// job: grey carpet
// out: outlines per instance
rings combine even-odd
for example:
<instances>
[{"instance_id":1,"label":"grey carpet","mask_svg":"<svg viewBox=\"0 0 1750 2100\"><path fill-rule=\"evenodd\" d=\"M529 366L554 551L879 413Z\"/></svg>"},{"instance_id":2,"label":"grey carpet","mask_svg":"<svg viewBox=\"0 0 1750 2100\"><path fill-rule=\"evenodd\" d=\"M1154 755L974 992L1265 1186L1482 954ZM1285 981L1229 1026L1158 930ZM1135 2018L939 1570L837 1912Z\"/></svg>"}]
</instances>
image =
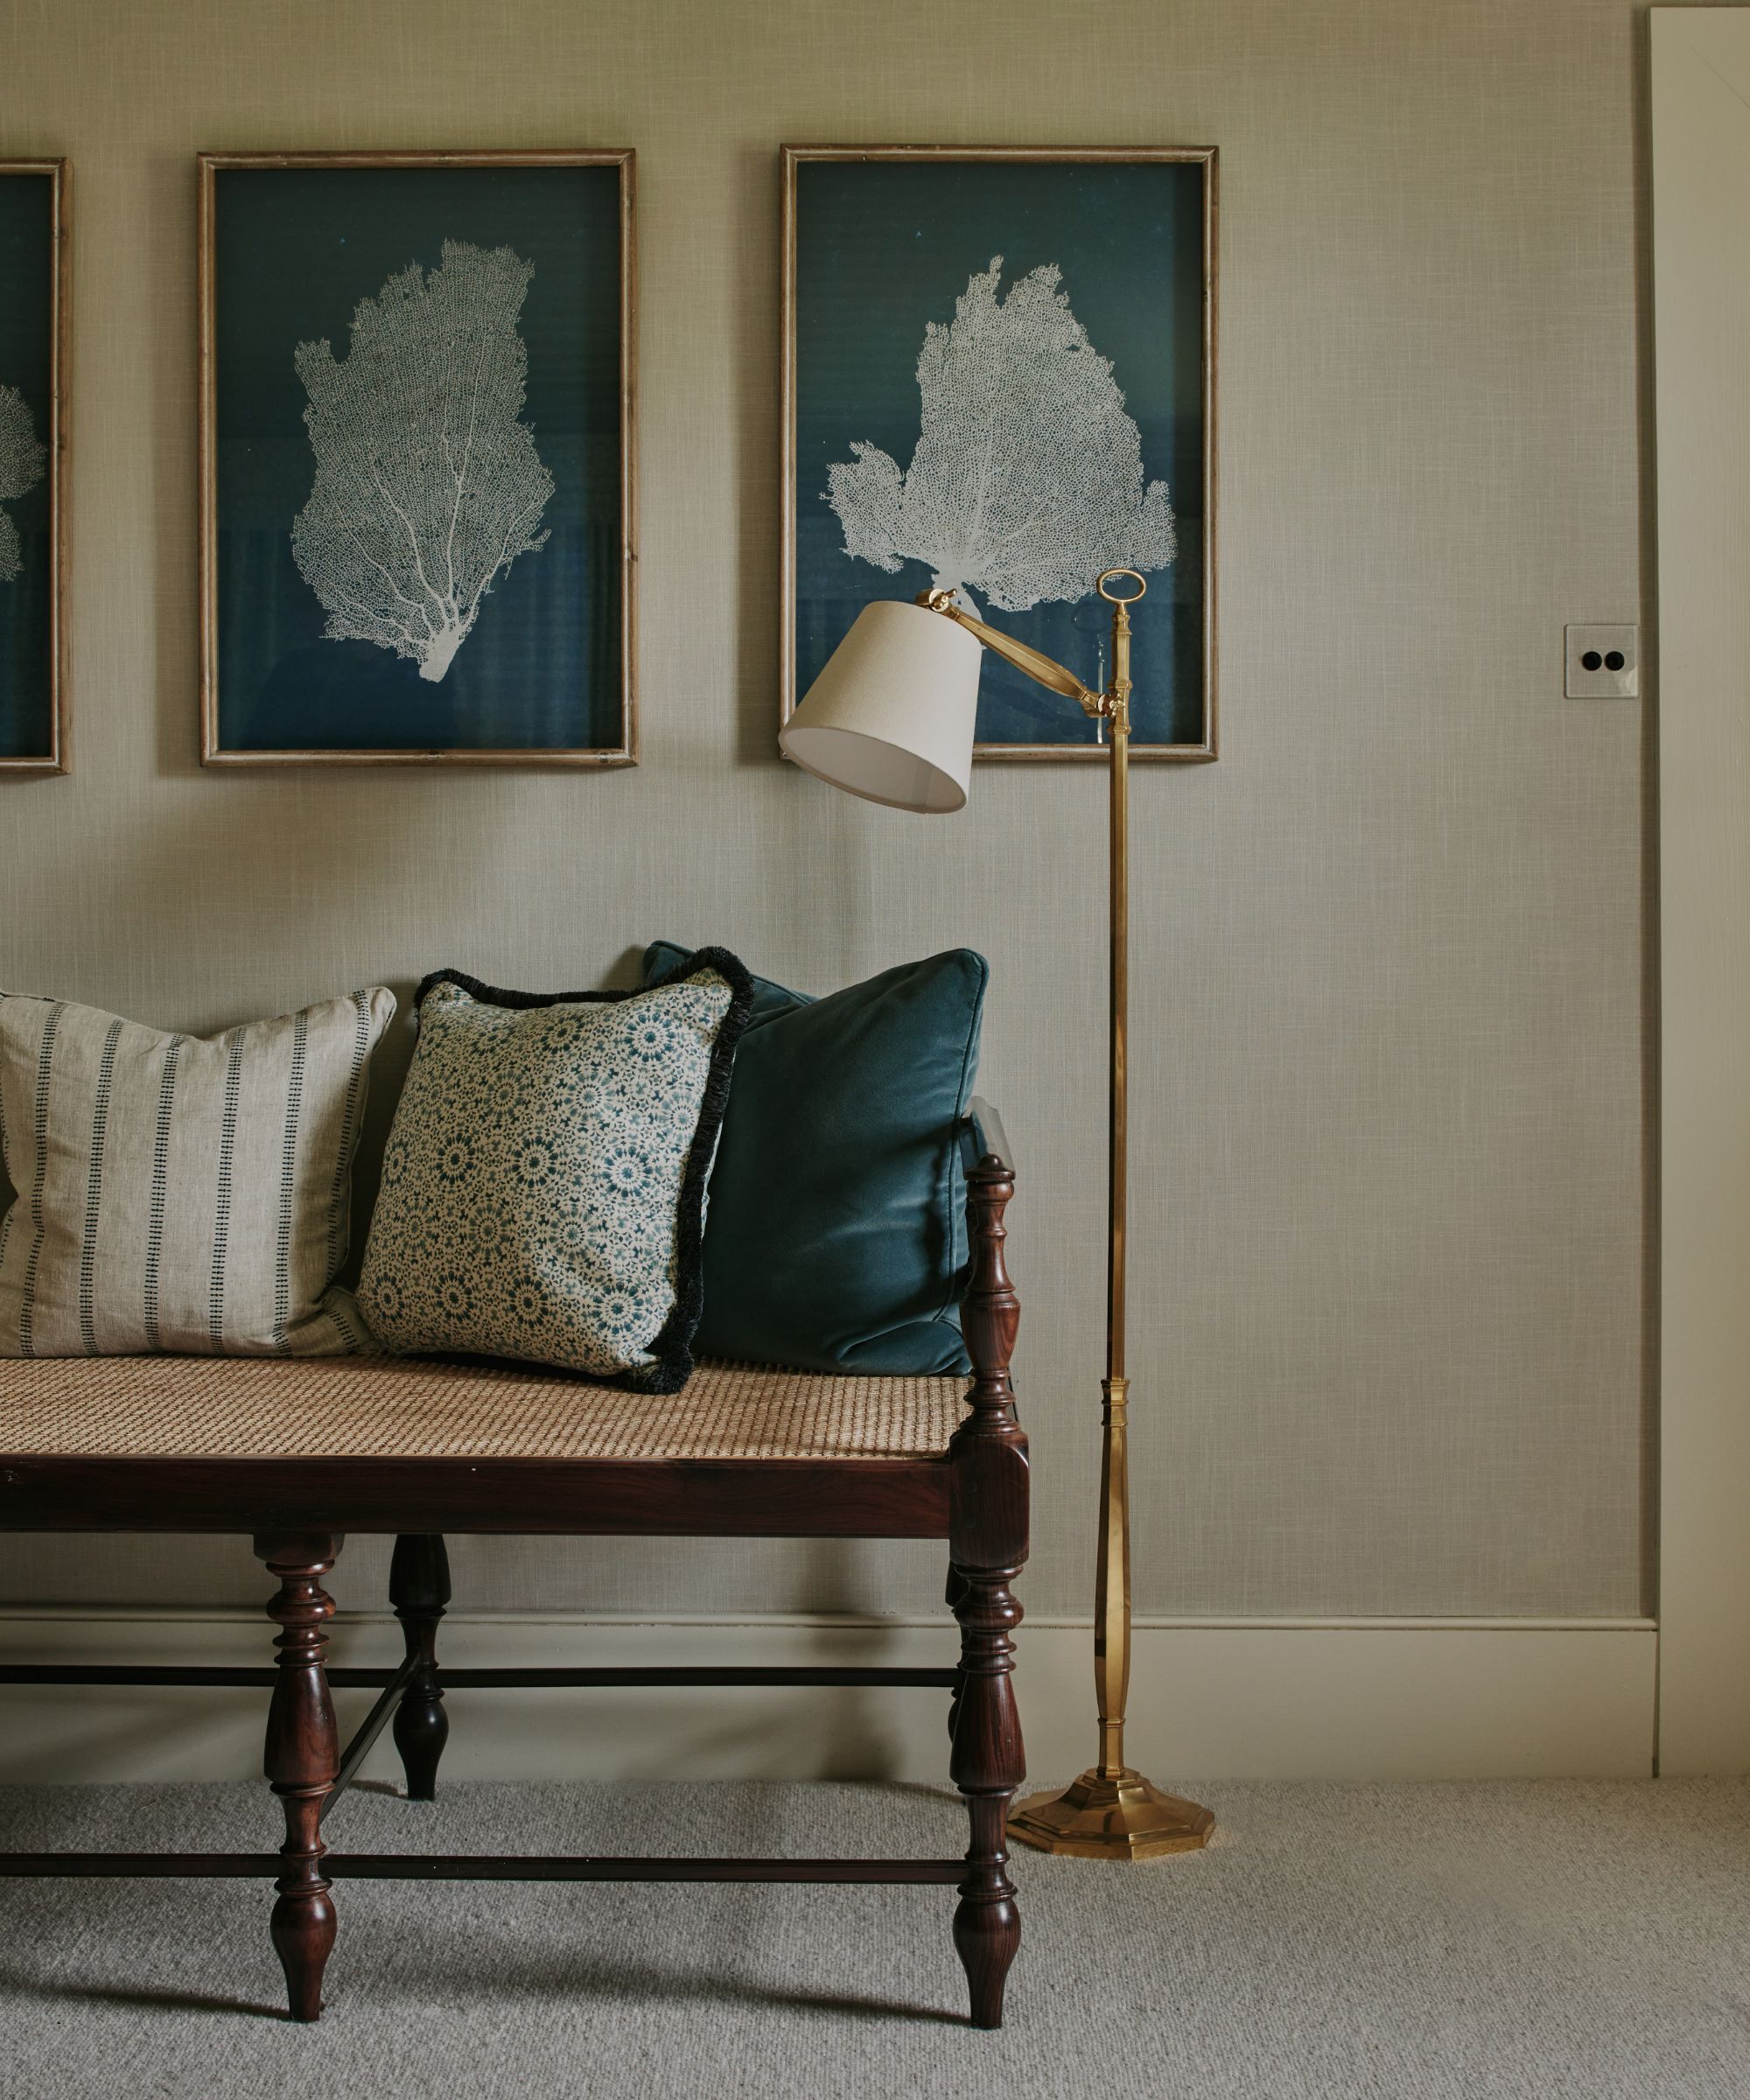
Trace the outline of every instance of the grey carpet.
<instances>
[{"instance_id":1,"label":"grey carpet","mask_svg":"<svg viewBox=\"0 0 1750 2100\"><path fill-rule=\"evenodd\" d=\"M1001 2034L965 2028L947 1891L340 1884L340 1930L321 2026L298 2029L276 2017L278 1975L265 1935L270 1891L254 1883L0 1882L0 2090L24 2100L105 2096L783 2096L1030 2100L1032 2096L1219 2096L1221 2100L1550 2100L1555 2096L1722 2100L1750 2094L1750 1787L1671 1782L1209 1787L1200 1791L1222 1817L1220 1841L1206 1853L1136 1869L1019 1857L1026 1936ZM435 1808L361 1790L335 1811L336 1849L957 1852L963 1824L954 1796L900 1786L457 1787ZM0 1789L0 1846L259 1849L271 1813L258 1788Z\"/></svg>"}]
</instances>

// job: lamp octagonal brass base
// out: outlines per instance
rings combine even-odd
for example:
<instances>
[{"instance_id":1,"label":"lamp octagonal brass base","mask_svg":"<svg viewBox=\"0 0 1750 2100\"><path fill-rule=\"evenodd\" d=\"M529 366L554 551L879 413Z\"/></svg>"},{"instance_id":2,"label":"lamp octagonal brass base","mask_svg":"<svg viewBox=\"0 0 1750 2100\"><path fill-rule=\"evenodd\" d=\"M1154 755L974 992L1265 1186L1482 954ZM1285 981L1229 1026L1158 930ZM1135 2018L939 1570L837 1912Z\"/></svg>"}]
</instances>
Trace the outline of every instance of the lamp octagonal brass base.
<instances>
[{"instance_id":1,"label":"lamp octagonal brass base","mask_svg":"<svg viewBox=\"0 0 1750 2100\"><path fill-rule=\"evenodd\" d=\"M1008 1826L1014 1838L1044 1852L1082 1858L1143 1860L1202 1848L1214 1825L1214 1813L1192 1801L1164 1792L1135 1770L1125 1766L1115 1776L1090 1768L1060 1793L1032 1796L1012 1814Z\"/></svg>"}]
</instances>

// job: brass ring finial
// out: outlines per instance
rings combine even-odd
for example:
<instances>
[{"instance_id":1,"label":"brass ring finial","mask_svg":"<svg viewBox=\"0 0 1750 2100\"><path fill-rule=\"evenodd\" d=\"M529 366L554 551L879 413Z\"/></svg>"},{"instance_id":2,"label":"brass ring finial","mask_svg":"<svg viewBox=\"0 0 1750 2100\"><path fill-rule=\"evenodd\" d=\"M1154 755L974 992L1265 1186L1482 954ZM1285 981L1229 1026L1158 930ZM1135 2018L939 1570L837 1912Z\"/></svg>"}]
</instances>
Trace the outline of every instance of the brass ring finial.
<instances>
[{"instance_id":1,"label":"brass ring finial","mask_svg":"<svg viewBox=\"0 0 1750 2100\"><path fill-rule=\"evenodd\" d=\"M1112 604L1131 604L1140 599L1146 592L1148 587L1145 578L1138 572L1128 568L1118 567L1104 570L1096 579L1096 591L1102 598ZM1109 580L1116 578L1129 578L1138 586L1134 592L1119 594L1106 589Z\"/></svg>"}]
</instances>

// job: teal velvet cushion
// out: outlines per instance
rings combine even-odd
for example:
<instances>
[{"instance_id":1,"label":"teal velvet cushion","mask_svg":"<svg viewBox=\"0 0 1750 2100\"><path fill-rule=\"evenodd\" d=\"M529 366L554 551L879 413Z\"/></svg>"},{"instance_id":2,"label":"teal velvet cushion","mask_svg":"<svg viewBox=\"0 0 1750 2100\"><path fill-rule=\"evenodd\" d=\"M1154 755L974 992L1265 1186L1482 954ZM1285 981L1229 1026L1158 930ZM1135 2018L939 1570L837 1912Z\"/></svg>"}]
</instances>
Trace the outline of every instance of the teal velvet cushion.
<instances>
[{"instance_id":1,"label":"teal velvet cushion","mask_svg":"<svg viewBox=\"0 0 1750 2100\"><path fill-rule=\"evenodd\" d=\"M955 1373L970 1368L957 1320L967 1258L963 1175L956 1130L972 1096L988 965L976 952L960 948L899 968L815 999L755 976L751 1018L738 1049L718 1157L710 1180L704 1244L704 1306L694 1344L700 1355L865 1375ZM645 984L664 983L691 951L660 942L645 953Z\"/></svg>"}]
</instances>

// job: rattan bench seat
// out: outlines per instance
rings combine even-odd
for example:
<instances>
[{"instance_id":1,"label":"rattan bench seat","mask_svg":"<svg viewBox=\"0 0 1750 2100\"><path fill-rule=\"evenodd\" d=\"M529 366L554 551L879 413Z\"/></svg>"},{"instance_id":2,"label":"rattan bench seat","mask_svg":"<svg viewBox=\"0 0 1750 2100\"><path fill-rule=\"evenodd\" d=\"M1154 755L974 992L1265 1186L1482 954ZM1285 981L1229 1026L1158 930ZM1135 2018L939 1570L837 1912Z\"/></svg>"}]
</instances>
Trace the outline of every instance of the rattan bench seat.
<instances>
[{"instance_id":1,"label":"rattan bench seat","mask_svg":"<svg viewBox=\"0 0 1750 2100\"><path fill-rule=\"evenodd\" d=\"M528 1367L477 1362L374 1358L279 1360L147 1357L0 1361L0 1453L98 1458L357 1459L474 1458L566 1460L900 1460L942 1456L962 1417L966 1381L957 1377L849 1377L717 1363L702 1365L678 1396L642 1396Z\"/></svg>"}]
</instances>

